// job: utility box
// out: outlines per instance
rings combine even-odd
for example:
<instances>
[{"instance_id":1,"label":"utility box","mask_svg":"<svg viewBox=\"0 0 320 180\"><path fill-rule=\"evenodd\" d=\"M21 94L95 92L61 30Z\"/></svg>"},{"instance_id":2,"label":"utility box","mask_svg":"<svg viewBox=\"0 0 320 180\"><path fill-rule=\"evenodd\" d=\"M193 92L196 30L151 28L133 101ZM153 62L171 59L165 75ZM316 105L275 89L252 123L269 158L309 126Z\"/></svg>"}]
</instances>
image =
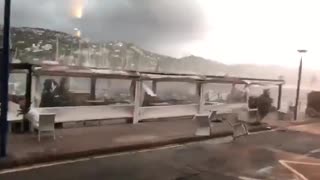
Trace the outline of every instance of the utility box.
<instances>
[{"instance_id":1,"label":"utility box","mask_svg":"<svg viewBox=\"0 0 320 180\"><path fill-rule=\"evenodd\" d=\"M306 115L308 115L310 117L320 117L320 91L313 91L309 93L307 97L307 102Z\"/></svg>"}]
</instances>

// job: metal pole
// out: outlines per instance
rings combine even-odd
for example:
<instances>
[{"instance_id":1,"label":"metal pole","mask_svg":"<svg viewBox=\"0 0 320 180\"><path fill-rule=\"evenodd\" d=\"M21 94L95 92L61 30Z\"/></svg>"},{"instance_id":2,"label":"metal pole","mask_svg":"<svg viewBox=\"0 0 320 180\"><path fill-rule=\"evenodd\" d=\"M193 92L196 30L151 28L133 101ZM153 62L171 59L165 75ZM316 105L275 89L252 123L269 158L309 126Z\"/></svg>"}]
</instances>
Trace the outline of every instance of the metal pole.
<instances>
[{"instance_id":1,"label":"metal pole","mask_svg":"<svg viewBox=\"0 0 320 180\"><path fill-rule=\"evenodd\" d=\"M79 57L77 66L82 66L83 64L81 60L82 50L81 43L81 39L79 36L79 54L78 59Z\"/></svg>"},{"instance_id":2,"label":"metal pole","mask_svg":"<svg viewBox=\"0 0 320 180\"><path fill-rule=\"evenodd\" d=\"M281 83L278 87L278 100L277 109L279 110L281 107L282 91L282 85Z\"/></svg>"},{"instance_id":3,"label":"metal pole","mask_svg":"<svg viewBox=\"0 0 320 180\"><path fill-rule=\"evenodd\" d=\"M1 93L1 105L0 126L0 157L5 157L7 154L7 143L8 123L7 119L8 103L8 90L9 72L10 44L9 40L10 36L10 20L11 0L5 0L4 11L4 17L3 38L3 56L0 62L1 63L0 67Z\"/></svg>"},{"instance_id":4,"label":"metal pole","mask_svg":"<svg viewBox=\"0 0 320 180\"><path fill-rule=\"evenodd\" d=\"M299 99L300 89L301 78L302 72L302 57L301 55L299 70L298 78L297 87L296 96L295 109L294 116L294 120L297 120L298 110Z\"/></svg>"}]
</instances>

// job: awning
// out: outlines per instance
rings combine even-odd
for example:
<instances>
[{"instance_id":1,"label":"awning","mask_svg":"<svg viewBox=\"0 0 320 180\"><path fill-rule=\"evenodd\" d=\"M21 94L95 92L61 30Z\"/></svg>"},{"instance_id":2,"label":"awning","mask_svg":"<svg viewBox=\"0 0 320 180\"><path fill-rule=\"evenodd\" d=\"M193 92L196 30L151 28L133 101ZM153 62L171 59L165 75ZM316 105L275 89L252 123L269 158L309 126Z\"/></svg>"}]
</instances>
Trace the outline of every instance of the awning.
<instances>
[{"instance_id":1,"label":"awning","mask_svg":"<svg viewBox=\"0 0 320 180\"><path fill-rule=\"evenodd\" d=\"M160 74L151 74L143 73L141 74L140 75L140 79L145 80L150 80L167 81L200 81L205 80L205 77L196 75L178 75Z\"/></svg>"}]
</instances>

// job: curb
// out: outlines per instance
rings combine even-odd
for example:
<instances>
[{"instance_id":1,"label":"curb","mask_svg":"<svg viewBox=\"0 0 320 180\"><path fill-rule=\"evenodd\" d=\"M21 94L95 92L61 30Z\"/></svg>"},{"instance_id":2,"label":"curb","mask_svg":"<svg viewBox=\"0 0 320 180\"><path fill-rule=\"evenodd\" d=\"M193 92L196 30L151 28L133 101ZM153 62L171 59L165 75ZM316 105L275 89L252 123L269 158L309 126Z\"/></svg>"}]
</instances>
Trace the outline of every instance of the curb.
<instances>
[{"instance_id":1,"label":"curb","mask_svg":"<svg viewBox=\"0 0 320 180\"><path fill-rule=\"evenodd\" d=\"M23 166L29 166L37 164L46 163L50 163L68 160L72 160L86 157L119 153L149 149L164 146L176 144L182 144L200 141L202 141L229 136L233 134L231 131L222 132L208 136L195 136L183 137L172 139L148 143L142 143L130 145L125 145L123 146L99 149L93 149L85 151L68 153L62 154L41 155L36 157L31 158L19 159L15 159L9 155L9 157L4 159L0 160L0 170L15 168ZM270 130L266 127L261 126L257 127L252 127L249 132L256 132Z\"/></svg>"}]
</instances>

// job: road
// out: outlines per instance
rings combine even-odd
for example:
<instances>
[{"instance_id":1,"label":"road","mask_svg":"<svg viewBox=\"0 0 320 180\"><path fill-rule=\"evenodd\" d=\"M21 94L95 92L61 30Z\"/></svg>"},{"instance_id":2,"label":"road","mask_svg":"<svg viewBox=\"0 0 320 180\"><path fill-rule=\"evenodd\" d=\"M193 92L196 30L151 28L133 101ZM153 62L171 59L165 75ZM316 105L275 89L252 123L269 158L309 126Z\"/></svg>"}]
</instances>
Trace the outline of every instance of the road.
<instances>
[{"instance_id":1,"label":"road","mask_svg":"<svg viewBox=\"0 0 320 180\"><path fill-rule=\"evenodd\" d=\"M283 180L290 179L320 179L320 174L317 170L320 166L320 139L318 135L293 131L272 131L274 132L261 133L255 134L241 138L231 142L221 144L217 144L217 140L206 141L151 150L99 157L62 164L45 167L27 169L22 171L8 172L0 172L0 180L23 180L27 179L38 180L85 180L90 179L143 180L204 180L208 179L226 180L241 179L245 180L264 179L279 179Z\"/></svg>"}]
</instances>

